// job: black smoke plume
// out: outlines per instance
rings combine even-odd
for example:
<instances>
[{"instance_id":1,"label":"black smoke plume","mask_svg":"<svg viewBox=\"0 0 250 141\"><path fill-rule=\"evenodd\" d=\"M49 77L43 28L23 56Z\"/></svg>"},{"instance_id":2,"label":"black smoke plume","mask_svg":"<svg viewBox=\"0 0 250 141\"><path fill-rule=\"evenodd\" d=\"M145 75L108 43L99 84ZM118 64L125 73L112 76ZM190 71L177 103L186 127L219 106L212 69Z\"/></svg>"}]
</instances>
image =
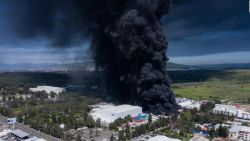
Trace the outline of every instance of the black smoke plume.
<instances>
[{"instance_id":1,"label":"black smoke plume","mask_svg":"<svg viewBox=\"0 0 250 141\"><path fill-rule=\"evenodd\" d=\"M175 97L170 89L171 82L166 72L167 58L166 54L167 46L167 39L160 19L166 14L170 8L170 0L51 0L23 0L15 4L15 11L20 11L13 17L22 17L18 20L20 21L16 29L21 36L25 38L30 38L36 36L44 36L50 39L53 39L52 43L56 46L69 46L80 41L87 37L92 43L91 47L97 68L103 73L103 83L101 88L102 93L110 95L114 99L124 103L138 104L142 106L147 110L157 113L164 113L168 114L176 112L178 107L175 101Z\"/></svg>"}]
</instances>

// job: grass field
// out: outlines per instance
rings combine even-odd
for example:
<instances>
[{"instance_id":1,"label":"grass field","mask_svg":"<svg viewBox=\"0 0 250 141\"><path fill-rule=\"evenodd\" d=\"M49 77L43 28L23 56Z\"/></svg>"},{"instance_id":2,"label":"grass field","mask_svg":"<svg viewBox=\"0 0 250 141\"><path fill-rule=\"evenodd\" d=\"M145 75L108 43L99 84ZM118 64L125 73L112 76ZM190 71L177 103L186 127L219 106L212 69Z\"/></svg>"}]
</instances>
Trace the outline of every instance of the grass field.
<instances>
[{"instance_id":1,"label":"grass field","mask_svg":"<svg viewBox=\"0 0 250 141\"><path fill-rule=\"evenodd\" d=\"M173 90L176 95L182 97L193 99L208 99L206 100L218 99L222 100L223 99L227 99L232 100L236 102L240 102L247 101L248 98L250 98L250 70L232 70L228 71L224 71L214 75L204 82L186 83L173 84Z\"/></svg>"}]
</instances>

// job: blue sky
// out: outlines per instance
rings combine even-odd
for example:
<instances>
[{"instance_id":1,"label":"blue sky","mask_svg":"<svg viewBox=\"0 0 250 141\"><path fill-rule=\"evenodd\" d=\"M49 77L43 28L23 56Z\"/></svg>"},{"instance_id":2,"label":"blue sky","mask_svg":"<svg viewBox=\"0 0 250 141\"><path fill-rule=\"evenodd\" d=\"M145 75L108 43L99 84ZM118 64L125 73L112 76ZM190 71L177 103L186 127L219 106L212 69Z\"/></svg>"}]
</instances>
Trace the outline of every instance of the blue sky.
<instances>
[{"instance_id":1,"label":"blue sky","mask_svg":"<svg viewBox=\"0 0 250 141\"><path fill-rule=\"evenodd\" d=\"M248 0L229 0L225 1L221 0L173 0L173 6L171 12L162 20L167 33L169 42L169 49L167 53L169 56L171 62L194 65L207 64L234 63L250 63L250 14L248 10ZM18 2L6 0L2 0L0 3L0 63L10 64L21 63L33 63L37 64L42 63L68 63L88 60L91 56L89 50L89 42L84 39L79 44L75 44L68 48L61 48L51 47L50 43L50 39L38 36L34 33L32 38L20 38L16 30L18 29L35 28L35 26L31 25L23 24L22 20L24 15L25 4ZM48 27L46 19L40 19L39 24L43 23Z\"/></svg>"}]
</instances>

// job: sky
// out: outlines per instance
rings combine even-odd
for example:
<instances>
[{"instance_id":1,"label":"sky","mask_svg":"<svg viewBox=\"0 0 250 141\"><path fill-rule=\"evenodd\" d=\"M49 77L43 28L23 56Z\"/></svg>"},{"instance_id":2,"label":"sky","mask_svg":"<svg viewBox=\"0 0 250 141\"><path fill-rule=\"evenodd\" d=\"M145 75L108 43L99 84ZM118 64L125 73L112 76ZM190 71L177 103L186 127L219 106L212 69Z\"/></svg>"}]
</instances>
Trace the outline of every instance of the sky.
<instances>
[{"instance_id":1,"label":"sky","mask_svg":"<svg viewBox=\"0 0 250 141\"><path fill-rule=\"evenodd\" d=\"M211 64L232 63L250 63L250 25L249 0L173 0L172 8L169 14L163 18L163 23L168 37L169 47L168 54L171 62L189 65ZM20 38L16 32L16 28L22 29L29 28L34 28L35 26L21 22L26 13L21 11L27 7L16 1L2 0L0 2L0 63L8 64L27 63L41 64L46 63L66 63L79 62L89 60L91 54L89 50L90 43L84 38L79 44L75 44L68 48L63 48L51 47L49 40L41 36L34 34L32 38ZM43 24L46 26L48 19L41 19L38 24Z\"/></svg>"}]
</instances>

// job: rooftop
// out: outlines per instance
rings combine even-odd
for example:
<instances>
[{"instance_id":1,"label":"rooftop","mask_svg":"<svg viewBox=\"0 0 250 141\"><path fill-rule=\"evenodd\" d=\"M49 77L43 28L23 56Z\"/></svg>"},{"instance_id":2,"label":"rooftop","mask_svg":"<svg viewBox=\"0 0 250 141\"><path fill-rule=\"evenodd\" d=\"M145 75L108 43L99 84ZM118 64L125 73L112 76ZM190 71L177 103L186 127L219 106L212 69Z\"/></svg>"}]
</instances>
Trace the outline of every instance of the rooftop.
<instances>
[{"instance_id":1,"label":"rooftop","mask_svg":"<svg viewBox=\"0 0 250 141\"><path fill-rule=\"evenodd\" d=\"M250 134L250 127L243 126L240 131L243 132L249 132Z\"/></svg>"},{"instance_id":2,"label":"rooftop","mask_svg":"<svg viewBox=\"0 0 250 141\"><path fill-rule=\"evenodd\" d=\"M126 105L120 105L118 106L111 106L105 107L107 108L104 110L108 111L118 113L127 111L139 108L142 108L138 106Z\"/></svg>"},{"instance_id":3,"label":"rooftop","mask_svg":"<svg viewBox=\"0 0 250 141\"><path fill-rule=\"evenodd\" d=\"M157 136L156 136L152 138L151 138L147 141L180 141L182 140L169 138L168 137L160 135L159 135Z\"/></svg>"},{"instance_id":4,"label":"rooftop","mask_svg":"<svg viewBox=\"0 0 250 141\"><path fill-rule=\"evenodd\" d=\"M37 141L39 138L35 136L33 137L32 137L28 139L24 140L25 141Z\"/></svg>"},{"instance_id":5,"label":"rooftop","mask_svg":"<svg viewBox=\"0 0 250 141\"><path fill-rule=\"evenodd\" d=\"M115 113L119 113L128 111L136 109L140 108L142 108L138 106L126 105L120 105L116 106L112 105L102 105L97 109L101 109L109 112Z\"/></svg>"},{"instance_id":6,"label":"rooftop","mask_svg":"<svg viewBox=\"0 0 250 141\"><path fill-rule=\"evenodd\" d=\"M31 135L19 129L17 129L13 131L12 134L20 138L23 138L28 136Z\"/></svg>"},{"instance_id":7,"label":"rooftop","mask_svg":"<svg viewBox=\"0 0 250 141\"><path fill-rule=\"evenodd\" d=\"M192 141L208 141L210 140L202 136L194 136L194 137L189 140Z\"/></svg>"}]
</instances>

